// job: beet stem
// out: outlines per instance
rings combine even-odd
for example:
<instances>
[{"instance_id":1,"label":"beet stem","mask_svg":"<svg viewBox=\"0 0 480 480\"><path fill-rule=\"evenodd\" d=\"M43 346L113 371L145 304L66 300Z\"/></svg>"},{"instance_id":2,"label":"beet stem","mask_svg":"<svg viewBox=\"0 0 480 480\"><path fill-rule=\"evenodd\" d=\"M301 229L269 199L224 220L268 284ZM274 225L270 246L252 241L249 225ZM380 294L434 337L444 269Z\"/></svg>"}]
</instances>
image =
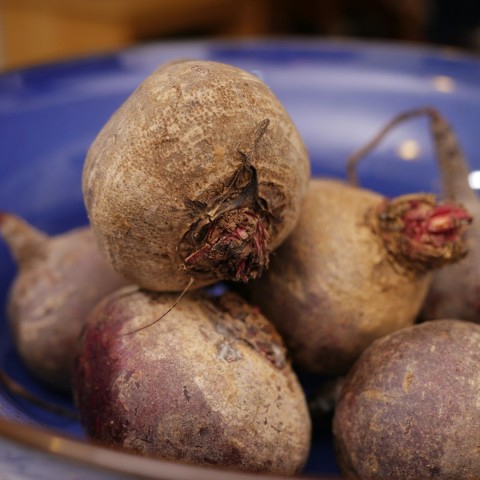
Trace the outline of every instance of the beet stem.
<instances>
[{"instance_id":1,"label":"beet stem","mask_svg":"<svg viewBox=\"0 0 480 480\"><path fill-rule=\"evenodd\" d=\"M470 169L467 164L466 160L455 133L444 117L437 110L433 110L429 112L431 120L430 127L434 140L434 144L438 160L441 176L444 195L447 199L464 202L468 204L478 202L477 195L470 186L468 180Z\"/></svg>"},{"instance_id":2,"label":"beet stem","mask_svg":"<svg viewBox=\"0 0 480 480\"><path fill-rule=\"evenodd\" d=\"M184 268L193 275L205 273L214 274L220 279L227 279L245 282L258 277L268 265L268 232L265 227L262 217L254 211L248 208L235 208L218 217L208 225L204 238L198 247L184 259Z\"/></svg>"}]
</instances>

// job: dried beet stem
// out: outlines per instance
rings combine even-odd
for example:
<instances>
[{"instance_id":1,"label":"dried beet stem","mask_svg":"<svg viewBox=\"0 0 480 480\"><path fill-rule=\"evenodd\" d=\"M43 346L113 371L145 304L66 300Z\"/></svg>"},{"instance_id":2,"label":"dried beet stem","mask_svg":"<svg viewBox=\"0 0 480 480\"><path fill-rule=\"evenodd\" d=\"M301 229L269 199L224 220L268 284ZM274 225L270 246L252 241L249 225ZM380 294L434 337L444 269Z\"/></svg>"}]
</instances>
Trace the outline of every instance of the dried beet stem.
<instances>
[{"instance_id":1,"label":"dried beet stem","mask_svg":"<svg viewBox=\"0 0 480 480\"><path fill-rule=\"evenodd\" d=\"M430 117L430 127L434 142L437 158L441 172L442 188L444 196L448 199L464 202L468 206L472 203L478 203L478 198L476 194L470 187L468 182L468 178L470 171L455 133L444 117L437 111L433 109L429 109L428 113Z\"/></svg>"},{"instance_id":2,"label":"dried beet stem","mask_svg":"<svg viewBox=\"0 0 480 480\"><path fill-rule=\"evenodd\" d=\"M235 209L220 216L209 226L208 231L200 247L185 258L184 263L184 268L193 274L211 274L215 272L218 278L228 278L233 280L246 282L251 279L257 278L268 265L268 259L269 251L267 246L268 234L263 221L256 213L249 209Z\"/></svg>"},{"instance_id":3,"label":"dried beet stem","mask_svg":"<svg viewBox=\"0 0 480 480\"><path fill-rule=\"evenodd\" d=\"M458 318L476 322L480 322L480 304L479 300L480 282L480 270L478 266L480 261L480 202L476 192L469 186L469 167L454 131L442 115L436 111L432 111L430 115L430 126L434 141L442 184L442 192L445 197L462 202L472 215L474 220L472 225L465 234L465 239L469 250L468 257L457 264L450 266L435 273L429 293L422 314L422 318L428 320L443 318Z\"/></svg>"},{"instance_id":4,"label":"dried beet stem","mask_svg":"<svg viewBox=\"0 0 480 480\"><path fill-rule=\"evenodd\" d=\"M389 200L385 200L375 212L374 223L385 243L387 249L396 261L408 269L418 272L425 272L456 262L465 256L468 251L462 235L466 226L471 223L472 217L463 207L452 203L437 203L434 195L422 194L408 194Z\"/></svg>"},{"instance_id":5,"label":"dried beet stem","mask_svg":"<svg viewBox=\"0 0 480 480\"><path fill-rule=\"evenodd\" d=\"M225 192L217 197L207 206L200 207L199 215L182 240L180 249L185 257L183 267L186 272L197 276L214 275L219 279L247 282L260 276L264 269L268 267L269 253L268 243L271 224L275 223L275 216L260 202L257 171L250 161L254 158L258 143L265 133L270 123L268 117L258 124L246 145L238 151L242 159L242 163L233 176Z\"/></svg>"},{"instance_id":6,"label":"dried beet stem","mask_svg":"<svg viewBox=\"0 0 480 480\"><path fill-rule=\"evenodd\" d=\"M436 271L433 277L429 293L426 299L422 315L422 319L455 318L480 322L480 303L477 298L480 290L480 271L477 266L480 259L480 202L476 193L469 185L469 177L470 169L466 160L455 133L445 118L435 108L425 107L401 113L394 118L363 148L353 154L348 163L348 171L350 182L354 185L357 181L355 168L360 159L379 143L386 134L399 123L414 117L424 115L428 117L442 183L442 189L443 197L450 201L459 202L467 209L473 221L463 236L463 242L468 250L468 256L459 262ZM452 253L459 251L455 245Z\"/></svg>"},{"instance_id":7,"label":"dried beet stem","mask_svg":"<svg viewBox=\"0 0 480 480\"><path fill-rule=\"evenodd\" d=\"M456 262L467 254L467 243L462 235L466 224L470 224L474 217L461 205L450 204L436 205L433 196L423 195L417 198L410 196L400 197L393 201L385 203L379 211L379 226L389 251L394 257L407 267L419 271L426 271ZM379 144L388 133L399 124L419 116L427 116L430 120L430 125L439 162L443 175L444 191L448 200L465 202L469 209L475 194L468 185L468 168L455 135L446 121L437 110L431 107L422 107L401 113L388 122L373 139L351 156L347 163L347 172L350 184L358 185L356 168L360 160Z\"/></svg>"},{"instance_id":8,"label":"dried beet stem","mask_svg":"<svg viewBox=\"0 0 480 480\"><path fill-rule=\"evenodd\" d=\"M4 212L0 212L0 233L9 247L13 257L20 268L24 267L27 262L40 254L40 250L49 237L44 233L29 224L15 215Z\"/></svg>"}]
</instances>

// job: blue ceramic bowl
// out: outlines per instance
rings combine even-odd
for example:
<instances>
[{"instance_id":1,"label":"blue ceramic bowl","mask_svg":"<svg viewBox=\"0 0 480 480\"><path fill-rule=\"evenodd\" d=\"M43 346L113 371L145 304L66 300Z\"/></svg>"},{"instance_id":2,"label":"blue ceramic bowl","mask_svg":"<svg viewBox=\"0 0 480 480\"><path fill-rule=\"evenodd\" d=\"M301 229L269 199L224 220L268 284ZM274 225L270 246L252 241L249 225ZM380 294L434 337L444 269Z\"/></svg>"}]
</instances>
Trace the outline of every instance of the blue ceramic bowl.
<instances>
[{"instance_id":1,"label":"blue ceramic bowl","mask_svg":"<svg viewBox=\"0 0 480 480\"><path fill-rule=\"evenodd\" d=\"M480 169L480 137L477 132L480 118L480 60L458 52L426 48L352 42L298 41L289 39L276 41L168 43L155 44L100 57L82 59L7 73L0 76L0 209L16 213L47 233L56 234L87 222L81 194L81 171L86 151L100 129L114 111L148 74L164 61L180 58L208 59L232 64L259 75L279 97L297 125L310 153L313 174L345 178L346 157L368 140L395 114L408 109L428 105L438 108L453 125L473 169ZM223 473L125 455L88 444L78 423L45 411L0 389L0 472L14 479L64 479L73 468L81 476L97 479L126 478L140 474L148 478L226 478ZM426 122L420 118L398 127L359 167L361 185L389 195L418 191L437 191L438 177ZM13 347L5 315L5 299L16 269L4 244L0 242L0 366L36 396L71 408L71 399L54 393L35 381L24 368ZM329 433L315 432L313 450L305 473L320 475L338 475ZM310 377L302 379L309 392L319 379Z\"/></svg>"}]
</instances>

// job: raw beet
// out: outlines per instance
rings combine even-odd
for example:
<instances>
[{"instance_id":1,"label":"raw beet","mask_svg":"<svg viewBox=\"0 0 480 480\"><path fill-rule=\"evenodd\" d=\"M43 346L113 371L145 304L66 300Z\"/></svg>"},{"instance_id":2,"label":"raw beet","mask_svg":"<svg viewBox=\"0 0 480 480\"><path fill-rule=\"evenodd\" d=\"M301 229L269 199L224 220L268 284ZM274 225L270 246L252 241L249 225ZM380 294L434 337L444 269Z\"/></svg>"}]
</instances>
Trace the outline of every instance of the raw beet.
<instances>
[{"instance_id":1,"label":"raw beet","mask_svg":"<svg viewBox=\"0 0 480 480\"><path fill-rule=\"evenodd\" d=\"M184 61L164 65L146 79L105 125L88 152L83 173L83 190L86 207L102 251L115 269L143 288L159 291L181 291L194 278L193 288L212 283L218 279L244 281L259 276L268 263L269 252L277 247L291 231L298 217L309 179L309 160L302 139L281 103L260 79L236 67L210 61Z\"/></svg>"},{"instance_id":2,"label":"raw beet","mask_svg":"<svg viewBox=\"0 0 480 480\"><path fill-rule=\"evenodd\" d=\"M480 362L480 324L449 319L429 322L403 329L376 341L365 351L348 375L337 402L333 425L338 461L345 479L352 480L475 480L479 478L480 466L480 378L478 373Z\"/></svg>"},{"instance_id":3,"label":"raw beet","mask_svg":"<svg viewBox=\"0 0 480 480\"><path fill-rule=\"evenodd\" d=\"M272 325L255 309L249 306L233 293L211 300L200 293L187 293L168 315L161 317L175 301L176 295L147 292L127 287L103 300L91 314L80 343L76 366L74 393L82 422L89 436L102 442L144 455L200 465L212 465L232 469L283 474L292 474L300 471L308 455L310 440L310 421L303 392L287 360L284 344Z\"/></svg>"},{"instance_id":4,"label":"raw beet","mask_svg":"<svg viewBox=\"0 0 480 480\"><path fill-rule=\"evenodd\" d=\"M429 109L430 123L435 143L443 187L442 191L445 198L461 202L473 216L473 223L466 233L466 242L469 252L466 258L455 264L435 272L422 314L422 318L428 320L443 318L456 318L480 323L480 202L476 193L470 186L468 181L469 169L454 132L442 115L437 111Z\"/></svg>"},{"instance_id":5,"label":"raw beet","mask_svg":"<svg viewBox=\"0 0 480 480\"><path fill-rule=\"evenodd\" d=\"M82 227L61 235L50 237L12 214L0 213L0 234L9 246L18 266L19 270L10 290L7 304L8 314L15 344L19 353L29 370L40 379L59 389L69 390L76 340L89 312L102 297L128 283L117 274L103 258L98 249L93 233L89 227Z\"/></svg>"},{"instance_id":6,"label":"raw beet","mask_svg":"<svg viewBox=\"0 0 480 480\"><path fill-rule=\"evenodd\" d=\"M276 253L269 270L258 280L248 285L252 302L259 305L264 313L277 327L285 339L294 360L303 368L325 374L344 374L366 347L377 338L413 323L423 303L431 277L430 271L462 257L466 253L460 234L470 218L463 208L450 204L436 204L433 196L424 194L402 196L389 200L374 192L329 179L313 179L298 223L292 234Z\"/></svg>"},{"instance_id":7,"label":"raw beet","mask_svg":"<svg viewBox=\"0 0 480 480\"><path fill-rule=\"evenodd\" d=\"M469 185L469 176L470 170L455 133L441 113L432 107L424 107L403 112L394 117L369 143L352 157L349 164L349 175L352 184L356 184L355 165L395 127L402 122L421 116L427 117L430 121L430 128L435 149L442 183L442 194L446 200L459 202L468 210L474 221L472 225L465 233L465 243L469 252L468 256L460 261L434 272L430 288L420 317L425 320L432 320L440 318L456 318L480 323L480 270L478 266L480 262L480 201L476 193Z\"/></svg>"}]
</instances>

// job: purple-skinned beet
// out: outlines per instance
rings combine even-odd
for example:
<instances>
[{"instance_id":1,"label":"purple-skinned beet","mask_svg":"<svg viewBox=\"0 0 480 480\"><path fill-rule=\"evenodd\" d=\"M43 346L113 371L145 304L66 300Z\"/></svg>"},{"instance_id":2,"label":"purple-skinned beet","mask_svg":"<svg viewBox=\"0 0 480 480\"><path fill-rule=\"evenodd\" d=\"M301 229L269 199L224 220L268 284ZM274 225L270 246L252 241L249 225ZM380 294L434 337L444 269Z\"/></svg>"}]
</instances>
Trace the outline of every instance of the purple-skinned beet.
<instances>
[{"instance_id":1,"label":"purple-skinned beet","mask_svg":"<svg viewBox=\"0 0 480 480\"><path fill-rule=\"evenodd\" d=\"M290 475L300 471L307 458L310 442L310 420L304 394L289 363L283 342L273 326L258 310L231 293L212 299L200 293L187 293L172 310L177 294L147 292L137 288L127 287L108 296L96 306L90 315L80 340L74 373L74 395L82 423L89 437L103 443L143 455L193 464L256 472Z\"/></svg>"},{"instance_id":2,"label":"purple-skinned beet","mask_svg":"<svg viewBox=\"0 0 480 480\"><path fill-rule=\"evenodd\" d=\"M337 460L345 480L475 480L479 478L480 464L480 387L478 369L480 358L480 324L452 319L444 319L410 326L375 341L362 355L348 374L337 401L333 423Z\"/></svg>"},{"instance_id":3,"label":"purple-skinned beet","mask_svg":"<svg viewBox=\"0 0 480 480\"><path fill-rule=\"evenodd\" d=\"M0 234L6 242L17 265L18 271L10 290L7 302L7 311L15 345L26 366L38 378L56 388L67 391L70 387L71 373L73 364L74 346L88 313L100 299L112 291L128 283L108 265L99 252L93 233L89 227L82 227L61 235L49 236L12 214L2 212L0 216Z\"/></svg>"}]
</instances>

